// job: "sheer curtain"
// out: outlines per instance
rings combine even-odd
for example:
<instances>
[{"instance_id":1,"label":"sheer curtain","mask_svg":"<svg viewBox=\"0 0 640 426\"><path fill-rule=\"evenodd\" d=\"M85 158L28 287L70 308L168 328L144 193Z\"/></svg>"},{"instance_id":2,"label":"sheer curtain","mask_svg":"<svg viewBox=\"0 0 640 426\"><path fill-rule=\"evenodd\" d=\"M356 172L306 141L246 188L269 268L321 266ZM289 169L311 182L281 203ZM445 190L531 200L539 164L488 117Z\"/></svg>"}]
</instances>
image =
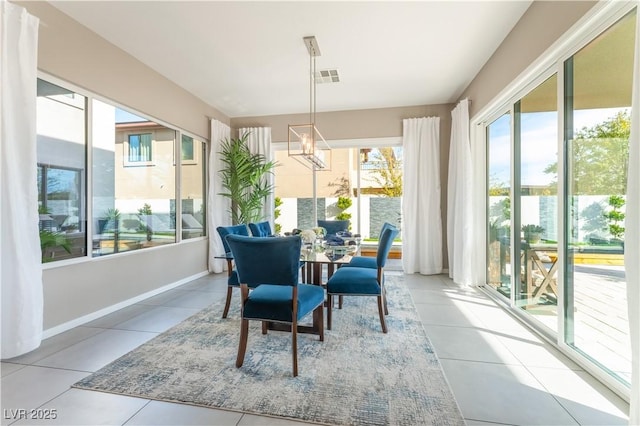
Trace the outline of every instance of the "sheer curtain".
<instances>
[{"instance_id":1,"label":"sheer curtain","mask_svg":"<svg viewBox=\"0 0 640 426\"><path fill-rule=\"evenodd\" d=\"M24 8L5 1L0 1L0 116L0 220L2 224L0 233L1 323L1 359L7 359L26 353L38 347L41 343L43 327L43 297L41 255L38 228L37 152L36 147L36 102L38 18L28 14Z\"/></svg>"},{"instance_id":2,"label":"sheer curtain","mask_svg":"<svg viewBox=\"0 0 640 426\"><path fill-rule=\"evenodd\" d=\"M225 269L227 264L225 260L221 259L214 259L215 255L224 253L224 248L216 230L217 226L227 226L231 224L229 215L230 203L228 198L218 195L222 190L221 181L218 175L219 171L223 166L218 153L221 141L230 138L230 127L217 120L211 119L211 137L209 157L207 211L208 211L207 230L209 238L209 272L220 273Z\"/></svg>"},{"instance_id":3,"label":"sheer curtain","mask_svg":"<svg viewBox=\"0 0 640 426\"><path fill-rule=\"evenodd\" d=\"M474 239L472 222L473 218L472 187L472 166L469 133L469 99L463 99L452 112L452 124L449 159L448 183L447 234L449 277L458 284L469 285L473 284L472 274L474 261L473 248L477 245Z\"/></svg>"},{"instance_id":4,"label":"sheer curtain","mask_svg":"<svg viewBox=\"0 0 640 426\"><path fill-rule=\"evenodd\" d=\"M255 154L260 154L264 155L267 161L272 161L274 157L271 142L271 127L255 127L253 128L243 128L239 129L239 134L242 135L249 132L249 135L247 141L250 151ZM273 193L267 198L267 199L263 207L263 215L265 219L270 222L271 228L274 231L274 211L275 197ZM273 174L268 174L267 177L269 184L273 185L274 179Z\"/></svg>"},{"instance_id":5,"label":"sheer curtain","mask_svg":"<svg viewBox=\"0 0 640 426\"><path fill-rule=\"evenodd\" d=\"M631 131L629 143L629 153L627 191L625 227L625 257L624 261L626 270L628 307L628 312L632 353L632 370L629 421L630 426L640 424L640 170L638 166L640 162L640 54L638 50L640 43L640 9L636 14L636 31L634 73L631 121Z\"/></svg>"},{"instance_id":6,"label":"sheer curtain","mask_svg":"<svg viewBox=\"0 0 640 426\"><path fill-rule=\"evenodd\" d=\"M442 272L442 227L440 198L441 194L439 158L439 117L403 119L403 173L404 177L403 200L403 223L402 228L403 254L402 259L404 271L408 273L437 274Z\"/></svg>"}]
</instances>

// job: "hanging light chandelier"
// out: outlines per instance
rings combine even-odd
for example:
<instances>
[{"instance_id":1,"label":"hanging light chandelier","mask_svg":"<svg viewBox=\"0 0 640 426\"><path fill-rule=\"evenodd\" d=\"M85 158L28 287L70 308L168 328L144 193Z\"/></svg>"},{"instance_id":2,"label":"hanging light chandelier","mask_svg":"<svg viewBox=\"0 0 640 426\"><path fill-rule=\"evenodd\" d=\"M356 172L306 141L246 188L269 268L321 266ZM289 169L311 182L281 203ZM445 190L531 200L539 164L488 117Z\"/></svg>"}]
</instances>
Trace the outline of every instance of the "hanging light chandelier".
<instances>
[{"instance_id":1,"label":"hanging light chandelier","mask_svg":"<svg viewBox=\"0 0 640 426\"><path fill-rule=\"evenodd\" d=\"M330 168L331 153L329 146L315 125L316 113L316 84L315 80L316 72L316 62L315 58L320 55L320 51L314 35L302 38L309 53L310 62L309 79L310 79L309 90L310 105L309 120L308 124L288 125L288 155L292 157L313 170L325 170Z\"/></svg>"}]
</instances>

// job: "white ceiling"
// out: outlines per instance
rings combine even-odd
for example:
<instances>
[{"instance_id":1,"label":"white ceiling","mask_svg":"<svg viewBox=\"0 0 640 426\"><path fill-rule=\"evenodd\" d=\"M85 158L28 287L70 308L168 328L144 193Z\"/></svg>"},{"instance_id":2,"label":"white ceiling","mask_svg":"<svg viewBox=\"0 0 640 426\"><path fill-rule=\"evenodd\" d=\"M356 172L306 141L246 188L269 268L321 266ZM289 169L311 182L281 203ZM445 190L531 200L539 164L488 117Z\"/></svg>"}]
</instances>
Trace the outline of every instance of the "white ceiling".
<instances>
[{"instance_id":1,"label":"white ceiling","mask_svg":"<svg viewBox=\"0 0 640 426\"><path fill-rule=\"evenodd\" d=\"M273 1L253 2L231 1L53 1L52 5L230 117L309 112L309 54L303 41L304 36L315 35L322 55L316 59L317 70L334 68L339 70L341 82L317 85L317 111L330 111L448 103L455 102L530 5L529 1L359 1L353 2Z\"/></svg>"}]
</instances>

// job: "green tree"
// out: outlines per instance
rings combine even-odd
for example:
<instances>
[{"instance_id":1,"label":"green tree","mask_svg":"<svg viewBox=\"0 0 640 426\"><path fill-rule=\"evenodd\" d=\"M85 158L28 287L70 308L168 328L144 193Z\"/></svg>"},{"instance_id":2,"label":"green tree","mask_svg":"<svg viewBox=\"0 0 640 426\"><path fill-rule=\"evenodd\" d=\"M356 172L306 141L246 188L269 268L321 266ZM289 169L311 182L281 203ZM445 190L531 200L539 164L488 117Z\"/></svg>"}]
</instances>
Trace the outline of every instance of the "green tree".
<instances>
[{"instance_id":1,"label":"green tree","mask_svg":"<svg viewBox=\"0 0 640 426\"><path fill-rule=\"evenodd\" d=\"M151 227L152 214L152 210L151 206L147 203L145 203L142 208L138 208L138 217L140 221L139 228L140 231L146 232L146 237L147 241L151 241L153 236L152 225Z\"/></svg>"},{"instance_id":2,"label":"green tree","mask_svg":"<svg viewBox=\"0 0 640 426\"><path fill-rule=\"evenodd\" d=\"M337 221L338 220L350 220L352 216L351 213L348 213L344 211L349 208L352 204L352 200L350 198L346 197L339 197L337 202L336 205L340 211L336 216Z\"/></svg>"},{"instance_id":3,"label":"green tree","mask_svg":"<svg viewBox=\"0 0 640 426\"><path fill-rule=\"evenodd\" d=\"M607 229L607 223L606 216L603 205L598 202L593 202L593 203L584 208L580 213L581 218L583 219L583 224L581 229L585 231L597 234L601 231Z\"/></svg>"},{"instance_id":4,"label":"green tree","mask_svg":"<svg viewBox=\"0 0 640 426\"><path fill-rule=\"evenodd\" d=\"M611 195L608 200L608 203L611 208L604 216L609 222L608 228L610 233L614 238L621 239L623 238L625 230L624 226L625 214L621 210L625 203L624 197L620 195Z\"/></svg>"},{"instance_id":5,"label":"green tree","mask_svg":"<svg viewBox=\"0 0 640 426\"><path fill-rule=\"evenodd\" d=\"M390 147L382 147L371 153L373 162L377 162L382 166L371 170L371 178L381 189L382 194L387 197L398 197L402 196L402 186L403 180L401 160L397 158L394 150Z\"/></svg>"},{"instance_id":6,"label":"green tree","mask_svg":"<svg viewBox=\"0 0 640 426\"><path fill-rule=\"evenodd\" d=\"M278 219L280 217L281 213L280 207L283 203L282 199L279 197L275 197L274 204L274 221ZM275 223L275 234L278 235L280 234L282 227L282 225L278 223Z\"/></svg>"},{"instance_id":7,"label":"green tree","mask_svg":"<svg viewBox=\"0 0 640 426\"><path fill-rule=\"evenodd\" d=\"M629 139L631 122L629 109L619 112L612 117L591 127L585 127L576 133L570 145L569 157L571 161L572 177L572 194L577 195L596 195L617 193L626 194ZM543 172L556 176L552 184L557 184L557 162L553 162Z\"/></svg>"}]
</instances>

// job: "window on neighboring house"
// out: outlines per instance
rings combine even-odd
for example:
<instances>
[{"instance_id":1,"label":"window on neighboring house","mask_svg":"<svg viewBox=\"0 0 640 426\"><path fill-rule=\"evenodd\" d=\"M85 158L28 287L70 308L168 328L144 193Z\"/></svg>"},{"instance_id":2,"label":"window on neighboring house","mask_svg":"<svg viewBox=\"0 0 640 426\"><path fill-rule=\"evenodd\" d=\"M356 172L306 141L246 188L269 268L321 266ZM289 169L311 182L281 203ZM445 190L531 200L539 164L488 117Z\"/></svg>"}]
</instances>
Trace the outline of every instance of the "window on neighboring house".
<instances>
[{"instance_id":1,"label":"window on neighboring house","mask_svg":"<svg viewBox=\"0 0 640 426\"><path fill-rule=\"evenodd\" d=\"M181 159L184 163L184 161L195 161L194 152L194 140L193 138L183 134L181 141Z\"/></svg>"},{"instance_id":2,"label":"window on neighboring house","mask_svg":"<svg viewBox=\"0 0 640 426\"><path fill-rule=\"evenodd\" d=\"M84 256L86 255L86 124L86 98L65 87L59 86L43 79L37 79L37 152L38 202L41 251L43 263Z\"/></svg>"},{"instance_id":3,"label":"window on neighboring house","mask_svg":"<svg viewBox=\"0 0 640 426\"><path fill-rule=\"evenodd\" d=\"M128 163L148 163L152 161L152 134L148 133L143 134L130 134L128 137Z\"/></svg>"}]
</instances>

